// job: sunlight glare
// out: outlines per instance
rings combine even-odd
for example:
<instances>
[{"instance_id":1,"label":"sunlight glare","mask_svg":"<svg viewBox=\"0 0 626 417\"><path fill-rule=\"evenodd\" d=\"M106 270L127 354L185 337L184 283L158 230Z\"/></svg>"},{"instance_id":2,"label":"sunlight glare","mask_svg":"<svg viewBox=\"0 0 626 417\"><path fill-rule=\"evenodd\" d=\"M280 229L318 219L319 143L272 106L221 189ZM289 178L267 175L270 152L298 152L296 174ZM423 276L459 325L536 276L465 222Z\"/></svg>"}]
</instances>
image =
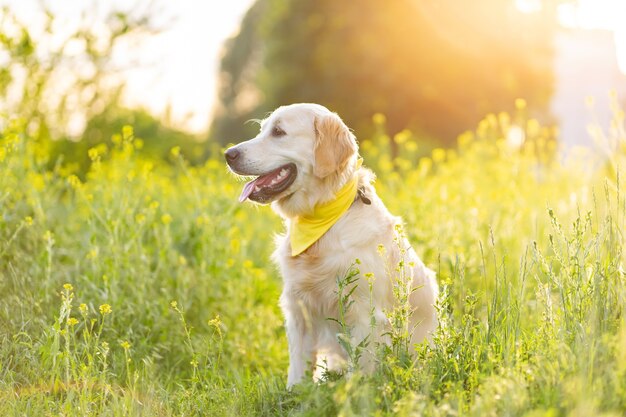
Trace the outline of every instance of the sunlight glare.
<instances>
[{"instance_id":1,"label":"sunlight glare","mask_svg":"<svg viewBox=\"0 0 626 417\"><path fill-rule=\"evenodd\" d=\"M541 0L516 0L515 3L518 10L524 13L532 13L540 11L542 8L542 4Z\"/></svg>"},{"instance_id":2,"label":"sunlight glare","mask_svg":"<svg viewBox=\"0 0 626 417\"><path fill-rule=\"evenodd\" d=\"M624 19L626 16L626 1L622 0L580 0L578 4L564 4L559 7L559 20L563 27L589 29L600 29L612 31L614 34L618 64L621 72L626 75L626 30L624 27Z\"/></svg>"}]
</instances>

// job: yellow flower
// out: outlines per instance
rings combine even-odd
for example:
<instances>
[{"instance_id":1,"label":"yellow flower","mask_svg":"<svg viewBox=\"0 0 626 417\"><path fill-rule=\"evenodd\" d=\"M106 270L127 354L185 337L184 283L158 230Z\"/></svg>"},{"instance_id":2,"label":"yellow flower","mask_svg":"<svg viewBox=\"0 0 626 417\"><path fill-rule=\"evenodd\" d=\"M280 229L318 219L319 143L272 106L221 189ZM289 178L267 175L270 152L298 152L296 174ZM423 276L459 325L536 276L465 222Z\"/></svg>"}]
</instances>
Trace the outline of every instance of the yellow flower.
<instances>
[{"instance_id":1,"label":"yellow flower","mask_svg":"<svg viewBox=\"0 0 626 417\"><path fill-rule=\"evenodd\" d=\"M131 348L131 344L127 341L125 340L120 342L120 346L125 350L127 351L128 350Z\"/></svg>"},{"instance_id":2,"label":"yellow flower","mask_svg":"<svg viewBox=\"0 0 626 417\"><path fill-rule=\"evenodd\" d=\"M122 135L125 141L126 140L132 140L134 134L133 127L129 125L126 125L122 127Z\"/></svg>"},{"instance_id":3,"label":"yellow flower","mask_svg":"<svg viewBox=\"0 0 626 417\"><path fill-rule=\"evenodd\" d=\"M67 180L69 184L72 188L77 189L82 185L81 181L76 175L72 174L73 175L68 176Z\"/></svg>"},{"instance_id":4,"label":"yellow flower","mask_svg":"<svg viewBox=\"0 0 626 417\"><path fill-rule=\"evenodd\" d=\"M527 104L525 99L519 98L515 100L515 105L516 109L521 110L525 109Z\"/></svg>"},{"instance_id":5,"label":"yellow flower","mask_svg":"<svg viewBox=\"0 0 626 417\"><path fill-rule=\"evenodd\" d=\"M175 309L177 308L177 301L171 301L170 306Z\"/></svg>"},{"instance_id":6,"label":"yellow flower","mask_svg":"<svg viewBox=\"0 0 626 417\"><path fill-rule=\"evenodd\" d=\"M458 145L461 149L466 147L473 141L474 137L473 133L468 131L467 131L458 136L457 143L458 141Z\"/></svg>"},{"instance_id":7,"label":"yellow flower","mask_svg":"<svg viewBox=\"0 0 626 417\"><path fill-rule=\"evenodd\" d=\"M86 315L88 311L88 308L86 304L85 303L81 303L79 306L79 310L82 315Z\"/></svg>"},{"instance_id":8,"label":"yellow flower","mask_svg":"<svg viewBox=\"0 0 626 417\"><path fill-rule=\"evenodd\" d=\"M386 122L386 118L384 114L378 113L377 113L373 115L372 119L375 125L381 125L385 123Z\"/></svg>"},{"instance_id":9,"label":"yellow flower","mask_svg":"<svg viewBox=\"0 0 626 417\"><path fill-rule=\"evenodd\" d=\"M172 156L177 157L180 155L180 147L178 146L176 146L172 148L170 152Z\"/></svg>"},{"instance_id":10,"label":"yellow flower","mask_svg":"<svg viewBox=\"0 0 626 417\"><path fill-rule=\"evenodd\" d=\"M166 225L170 224L172 220L172 216L168 214L165 214L161 216L161 220L164 225Z\"/></svg>"},{"instance_id":11,"label":"yellow flower","mask_svg":"<svg viewBox=\"0 0 626 417\"><path fill-rule=\"evenodd\" d=\"M432 150L432 160L436 163L442 162L445 160L446 152L443 148L437 148Z\"/></svg>"},{"instance_id":12,"label":"yellow flower","mask_svg":"<svg viewBox=\"0 0 626 417\"><path fill-rule=\"evenodd\" d=\"M411 136L411 132L406 129L396 134L393 138L394 142L400 145L403 144L409 140Z\"/></svg>"},{"instance_id":13,"label":"yellow flower","mask_svg":"<svg viewBox=\"0 0 626 417\"><path fill-rule=\"evenodd\" d=\"M413 141L408 141L405 146L406 150L410 152L414 152L417 151L418 147L417 143Z\"/></svg>"},{"instance_id":14,"label":"yellow flower","mask_svg":"<svg viewBox=\"0 0 626 417\"><path fill-rule=\"evenodd\" d=\"M217 327L221 325L221 320L219 314L212 319L208 321L208 325L211 326Z\"/></svg>"},{"instance_id":15,"label":"yellow flower","mask_svg":"<svg viewBox=\"0 0 626 417\"><path fill-rule=\"evenodd\" d=\"M79 321L75 318L72 317L67 320L67 324L71 327L72 327L79 323Z\"/></svg>"},{"instance_id":16,"label":"yellow flower","mask_svg":"<svg viewBox=\"0 0 626 417\"><path fill-rule=\"evenodd\" d=\"M73 286L69 283L67 283L63 285L63 288L68 291L72 291L73 290Z\"/></svg>"},{"instance_id":17,"label":"yellow flower","mask_svg":"<svg viewBox=\"0 0 626 417\"><path fill-rule=\"evenodd\" d=\"M100 312L103 316L110 314L112 312L112 308L111 307L109 304L103 304L99 306L99 310Z\"/></svg>"},{"instance_id":18,"label":"yellow flower","mask_svg":"<svg viewBox=\"0 0 626 417\"><path fill-rule=\"evenodd\" d=\"M100 155L99 154L98 149L94 147L95 148L90 148L88 151L88 157L92 160L90 161L94 161L98 160Z\"/></svg>"},{"instance_id":19,"label":"yellow flower","mask_svg":"<svg viewBox=\"0 0 626 417\"><path fill-rule=\"evenodd\" d=\"M53 235L51 231L47 230L44 234L43 236L44 240L51 244L52 242L53 244Z\"/></svg>"}]
</instances>

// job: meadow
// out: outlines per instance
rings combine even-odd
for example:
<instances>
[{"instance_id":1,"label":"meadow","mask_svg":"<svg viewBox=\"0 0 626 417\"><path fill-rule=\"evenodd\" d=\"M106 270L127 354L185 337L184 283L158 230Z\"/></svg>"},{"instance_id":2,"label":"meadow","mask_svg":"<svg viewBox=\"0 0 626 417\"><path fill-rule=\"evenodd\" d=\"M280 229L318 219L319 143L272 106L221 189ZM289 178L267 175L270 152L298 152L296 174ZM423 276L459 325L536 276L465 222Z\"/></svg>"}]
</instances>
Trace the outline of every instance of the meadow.
<instances>
[{"instance_id":1,"label":"meadow","mask_svg":"<svg viewBox=\"0 0 626 417\"><path fill-rule=\"evenodd\" d=\"M378 134L359 140L364 162L378 174L376 189L393 214L404 216L406 234L425 263L437 272L442 293L439 302L440 324L432 346L409 346L413 352L376 346L378 364L374 374L328 375L325 381L305 383L286 391L287 347L278 300L282 282L270 259L274 234L282 230L280 219L268 208L237 203L242 182L227 171L218 151L202 165L192 166L175 146L165 162L144 157L141 149L150 138L137 138L129 125L106 143L89 149L90 168L84 175L61 160L51 160L50 144L29 134L23 121L13 120L3 128L0 151L0 415L253 416L257 415L348 416L622 416L626 414L626 308L625 244L626 200L620 173L626 154L623 112L616 110L614 126L606 133L594 132L617 145L605 159L584 158L566 162L558 156L552 130L531 119L521 123L525 144L513 147L506 139L519 120L506 114L488 115L474 131L460 135L455 149L435 149L424 157L418 141L408 130L391 137L386 134L384 115L374 116Z\"/></svg>"}]
</instances>

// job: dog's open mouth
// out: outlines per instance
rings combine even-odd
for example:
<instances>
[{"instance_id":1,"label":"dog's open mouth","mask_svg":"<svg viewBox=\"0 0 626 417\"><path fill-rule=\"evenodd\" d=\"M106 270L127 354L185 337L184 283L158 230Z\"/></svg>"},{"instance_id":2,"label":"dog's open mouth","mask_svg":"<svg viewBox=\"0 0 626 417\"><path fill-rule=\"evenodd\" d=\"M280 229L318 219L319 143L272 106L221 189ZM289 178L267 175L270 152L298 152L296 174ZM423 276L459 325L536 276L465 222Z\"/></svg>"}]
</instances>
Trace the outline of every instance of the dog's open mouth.
<instances>
[{"instance_id":1,"label":"dog's open mouth","mask_svg":"<svg viewBox=\"0 0 626 417\"><path fill-rule=\"evenodd\" d=\"M248 199L260 203L267 203L272 201L279 194L287 189L294 181L297 175L297 170L295 164L291 163L280 167L249 182L245 185L239 199L240 203Z\"/></svg>"}]
</instances>

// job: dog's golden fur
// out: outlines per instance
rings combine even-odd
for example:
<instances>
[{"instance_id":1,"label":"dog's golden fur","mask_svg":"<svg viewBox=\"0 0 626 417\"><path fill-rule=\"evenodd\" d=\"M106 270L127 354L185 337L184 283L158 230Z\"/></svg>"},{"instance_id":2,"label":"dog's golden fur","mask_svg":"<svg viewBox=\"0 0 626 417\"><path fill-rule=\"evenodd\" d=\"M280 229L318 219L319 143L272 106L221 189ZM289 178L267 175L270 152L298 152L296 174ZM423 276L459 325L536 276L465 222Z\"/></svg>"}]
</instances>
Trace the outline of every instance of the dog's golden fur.
<instances>
[{"instance_id":1,"label":"dog's golden fur","mask_svg":"<svg viewBox=\"0 0 626 417\"><path fill-rule=\"evenodd\" d=\"M286 220L287 233L277 237L273 257L283 276L284 286L280 302L286 321L290 361L288 375L288 386L298 383L320 360L321 355L327 355L331 367L340 364L345 353L337 342L338 326L331 318L338 318L337 279L347 272L356 259L360 260L358 285L352 296L353 302L345 318L356 344L369 335L373 346L375 342L387 343L388 320L385 313L394 308L393 273L401 259L410 275L412 291L410 295L412 342L419 343L429 338L437 325L435 305L438 292L435 274L425 266L405 239L396 233L401 220L391 215L376 193L372 183L374 177L372 171L357 165L358 149L354 136L337 115L317 104L296 104L278 108L263 122L258 136L236 146L239 155L236 172L252 175L262 175L288 163L294 163L297 168L297 177L288 188L276 196L272 204L273 209ZM335 192L354 177L358 177L358 186L365 199L356 199L346 213L313 245L300 255L292 257L289 236L289 219L311 212L316 205L333 199ZM372 297L376 324L372 335L370 315L371 307L368 283L363 276L369 272L373 275ZM361 360L363 368L370 369L374 366L372 353L366 351ZM272 133L277 126L285 134L278 137ZM378 245L383 245L385 250L382 256Z\"/></svg>"}]
</instances>

